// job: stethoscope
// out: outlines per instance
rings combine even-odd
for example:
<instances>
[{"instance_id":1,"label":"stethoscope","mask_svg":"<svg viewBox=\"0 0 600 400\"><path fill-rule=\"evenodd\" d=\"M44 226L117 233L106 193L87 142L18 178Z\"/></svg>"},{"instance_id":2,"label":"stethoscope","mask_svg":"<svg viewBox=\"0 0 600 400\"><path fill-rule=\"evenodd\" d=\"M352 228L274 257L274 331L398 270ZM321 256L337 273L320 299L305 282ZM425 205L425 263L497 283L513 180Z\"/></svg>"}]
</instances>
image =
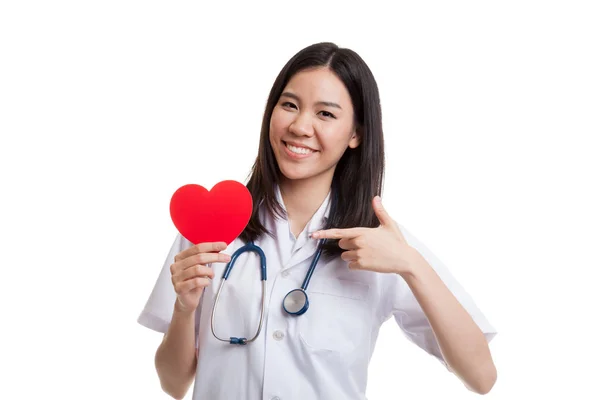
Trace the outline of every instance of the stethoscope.
<instances>
[{"instance_id":1,"label":"stethoscope","mask_svg":"<svg viewBox=\"0 0 600 400\"><path fill-rule=\"evenodd\" d=\"M266 257L262 249L251 242L250 242L234 252L230 261L225 268L212 310L211 319L211 328L213 336L218 340L232 344L244 345L253 341L258 337L261 331L265 312L266 302L266 282L267 278L266 263ZM227 280L237 258L242 254L249 251L254 252L258 254L260 258L262 289L261 312L257 331L255 335L250 339L242 337L231 337L228 339L221 338L216 335L214 327L215 311L224 285ZM308 310L309 304L308 296L306 290L322 252L322 246L326 239L321 239L318 244L318 248L314 256L301 288L292 290L284 297L283 304L283 308L288 314L296 316L302 315Z\"/></svg>"}]
</instances>

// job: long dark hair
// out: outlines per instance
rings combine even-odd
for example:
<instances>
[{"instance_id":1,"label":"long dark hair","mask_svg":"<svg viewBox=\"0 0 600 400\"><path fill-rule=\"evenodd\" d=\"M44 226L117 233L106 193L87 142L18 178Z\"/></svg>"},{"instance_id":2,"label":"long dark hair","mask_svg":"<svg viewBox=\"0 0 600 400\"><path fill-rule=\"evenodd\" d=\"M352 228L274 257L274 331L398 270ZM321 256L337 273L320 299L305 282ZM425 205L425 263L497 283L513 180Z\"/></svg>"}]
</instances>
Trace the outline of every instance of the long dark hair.
<instances>
[{"instance_id":1,"label":"long dark hair","mask_svg":"<svg viewBox=\"0 0 600 400\"><path fill-rule=\"evenodd\" d=\"M259 217L259 209L263 206L272 217L284 217L285 213L276 200L275 185L280 183L280 171L269 140L270 119L282 92L290 79L298 72L317 67L328 67L344 84L350 95L354 111L354 122L361 139L357 149L347 149L336 166L331 187L331 206L325 229L336 228L369 227L377 227L379 222L372 208L372 200L374 196L381 195L384 171L384 147L381 110L379 92L374 76L367 65L358 54L349 49L339 47L333 43L325 42L311 45L301 50L290 59L280 72L272 87L267 101L262 123L258 155L250 173L247 185L253 199L253 212L249 223L239 237L246 242L257 239L262 234L271 234L261 223ZM342 251L335 241L328 241L324 247L323 255L329 256L339 255Z\"/></svg>"}]
</instances>

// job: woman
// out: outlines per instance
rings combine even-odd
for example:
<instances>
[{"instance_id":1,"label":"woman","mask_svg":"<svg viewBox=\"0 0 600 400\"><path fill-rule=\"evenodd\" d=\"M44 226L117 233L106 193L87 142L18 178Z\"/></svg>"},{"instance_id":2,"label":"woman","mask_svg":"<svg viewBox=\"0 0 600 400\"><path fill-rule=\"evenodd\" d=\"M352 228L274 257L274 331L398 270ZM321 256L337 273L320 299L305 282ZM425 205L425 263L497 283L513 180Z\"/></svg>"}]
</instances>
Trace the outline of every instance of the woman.
<instances>
[{"instance_id":1,"label":"woman","mask_svg":"<svg viewBox=\"0 0 600 400\"><path fill-rule=\"evenodd\" d=\"M261 130L259 152L247 186L255 202L251 220L242 234L228 246L224 243L202 243L195 246L178 234L154 289L138 322L166 334L156 353L156 367L164 392L181 399L195 380L193 399L365 399L368 364L381 324L393 316L408 338L452 370L473 392L487 393L496 381L496 370L487 345L496 332L449 271L427 248L386 213L380 198L384 167L382 120L377 84L369 68L356 53L329 43L319 43L299 51L282 69L269 94ZM233 253L250 241L262 248L267 259L266 310L257 339L231 340L239 345L216 339L241 336L253 338L261 320L261 287L258 255L249 251L240 255L220 296L212 327L211 320L218 285L212 284L212 277L220 278ZM319 259L307 291L311 303L303 315L289 315L281 304L286 294L302 285L312 260ZM314 257L323 242L322 257Z\"/></svg>"}]
</instances>

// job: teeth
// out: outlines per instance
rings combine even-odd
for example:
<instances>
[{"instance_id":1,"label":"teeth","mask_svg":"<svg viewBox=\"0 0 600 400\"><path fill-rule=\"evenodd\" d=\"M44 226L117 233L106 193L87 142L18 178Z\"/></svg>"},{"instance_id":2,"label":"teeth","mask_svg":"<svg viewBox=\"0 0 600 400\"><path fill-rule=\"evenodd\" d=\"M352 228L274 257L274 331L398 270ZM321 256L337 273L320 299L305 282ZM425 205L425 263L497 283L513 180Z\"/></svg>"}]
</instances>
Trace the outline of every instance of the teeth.
<instances>
[{"instance_id":1,"label":"teeth","mask_svg":"<svg viewBox=\"0 0 600 400\"><path fill-rule=\"evenodd\" d=\"M289 144L286 144L286 147L291 151L297 154L309 154L313 152L313 151L309 149L296 147Z\"/></svg>"}]
</instances>

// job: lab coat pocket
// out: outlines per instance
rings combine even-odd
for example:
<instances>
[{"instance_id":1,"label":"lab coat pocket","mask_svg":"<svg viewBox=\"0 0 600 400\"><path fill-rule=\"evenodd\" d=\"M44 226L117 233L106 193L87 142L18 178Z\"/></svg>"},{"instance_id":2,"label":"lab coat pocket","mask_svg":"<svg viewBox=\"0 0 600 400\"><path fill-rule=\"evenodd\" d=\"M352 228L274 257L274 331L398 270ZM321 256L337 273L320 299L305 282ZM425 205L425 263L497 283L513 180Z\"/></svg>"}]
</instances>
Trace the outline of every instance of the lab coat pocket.
<instances>
[{"instance_id":1,"label":"lab coat pocket","mask_svg":"<svg viewBox=\"0 0 600 400\"><path fill-rule=\"evenodd\" d=\"M308 348L315 350L335 351L342 354L353 351L359 346L369 340L371 324L371 317L368 306L369 285L361 282L331 278L320 277L311 282L307 290L309 301L309 309L298 320L298 331L300 338Z\"/></svg>"}]
</instances>

